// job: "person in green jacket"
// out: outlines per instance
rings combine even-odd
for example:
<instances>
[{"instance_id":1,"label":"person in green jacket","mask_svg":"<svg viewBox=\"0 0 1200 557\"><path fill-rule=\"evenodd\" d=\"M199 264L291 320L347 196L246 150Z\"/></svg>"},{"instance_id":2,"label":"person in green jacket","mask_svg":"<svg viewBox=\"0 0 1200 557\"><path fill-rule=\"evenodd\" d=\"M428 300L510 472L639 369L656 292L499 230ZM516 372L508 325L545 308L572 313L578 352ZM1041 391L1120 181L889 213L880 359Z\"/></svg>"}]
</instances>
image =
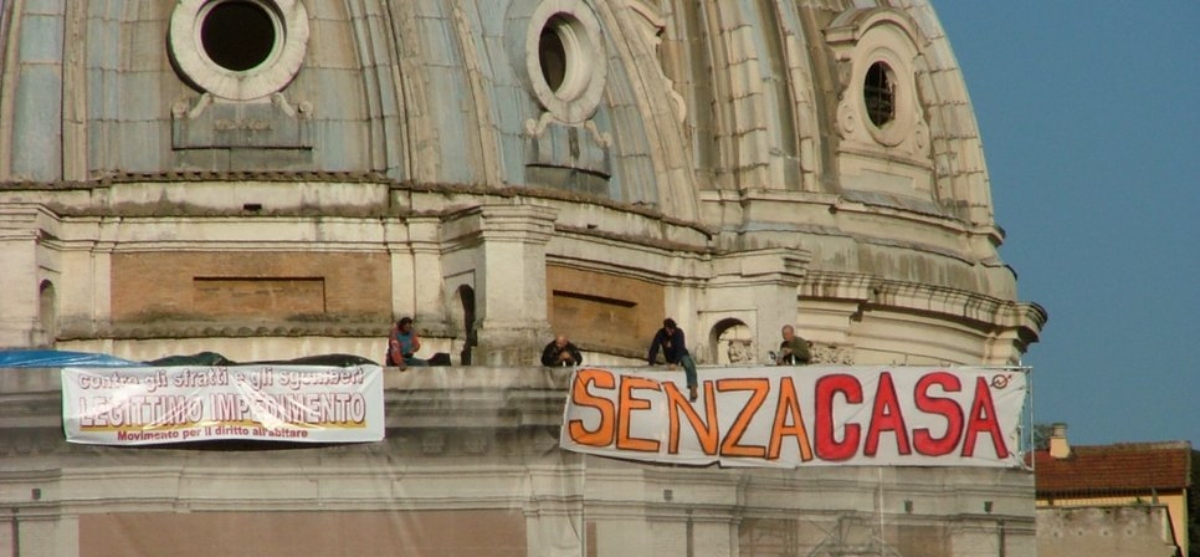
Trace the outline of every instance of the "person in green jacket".
<instances>
[{"instance_id":1,"label":"person in green jacket","mask_svg":"<svg viewBox=\"0 0 1200 557\"><path fill-rule=\"evenodd\" d=\"M783 340L780 346L780 351L776 363L778 365L806 365L810 363L811 359L811 354L808 341L795 334L793 325L785 325L782 329Z\"/></svg>"}]
</instances>

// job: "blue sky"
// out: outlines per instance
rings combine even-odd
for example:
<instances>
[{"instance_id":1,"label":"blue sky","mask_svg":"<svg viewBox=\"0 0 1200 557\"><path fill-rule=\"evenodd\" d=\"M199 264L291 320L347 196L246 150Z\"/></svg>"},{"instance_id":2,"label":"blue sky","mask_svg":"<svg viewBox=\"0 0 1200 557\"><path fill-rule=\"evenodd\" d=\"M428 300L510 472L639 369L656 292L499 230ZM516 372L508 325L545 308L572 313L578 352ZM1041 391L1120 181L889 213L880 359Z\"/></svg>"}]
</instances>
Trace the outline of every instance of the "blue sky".
<instances>
[{"instance_id":1,"label":"blue sky","mask_svg":"<svg viewBox=\"0 0 1200 557\"><path fill-rule=\"evenodd\" d=\"M1033 367L1035 422L1068 422L1072 444L1182 439L1200 448L1200 37L1200 2L1189 0L1096 3L1077 0L933 1L964 74L982 134L997 219L1008 235L1000 254L1019 274L1020 298L1042 304L1050 314L1049 324L1024 361Z\"/></svg>"}]
</instances>

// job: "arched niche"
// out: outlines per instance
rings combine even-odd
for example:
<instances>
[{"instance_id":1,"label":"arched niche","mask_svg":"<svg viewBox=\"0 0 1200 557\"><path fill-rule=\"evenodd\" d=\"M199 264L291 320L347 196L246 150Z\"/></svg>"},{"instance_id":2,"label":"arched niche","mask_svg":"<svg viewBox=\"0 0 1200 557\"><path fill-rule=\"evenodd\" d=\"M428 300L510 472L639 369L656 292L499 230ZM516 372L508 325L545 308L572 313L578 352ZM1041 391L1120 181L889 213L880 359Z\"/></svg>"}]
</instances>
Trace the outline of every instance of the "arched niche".
<instances>
[{"instance_id":1,"label":"arched niche","mask_svg":"<svg viewBox=\"0 0 1200 557\"><path fill-rule=\"evenodd\" d=\"M746 365L756 363L758 358L755 352L756 348L752 329L740 319L730 318L719 321L711 330L709 336L709 347L710 345L709 361L719 365Z\"/></svg>"},{"instance_id":2,"label":"arched niche","mask_svg":"<svg viewBox=\"0 0 1200 557\"><path fill-rule=\"evenodd\" d=\"M53 346L57 336L57 302L56 289L52 282L48 280L43 280L39 287L39 323L44 336L44 343L48 346Z\"/></svg>"}]
</instances>

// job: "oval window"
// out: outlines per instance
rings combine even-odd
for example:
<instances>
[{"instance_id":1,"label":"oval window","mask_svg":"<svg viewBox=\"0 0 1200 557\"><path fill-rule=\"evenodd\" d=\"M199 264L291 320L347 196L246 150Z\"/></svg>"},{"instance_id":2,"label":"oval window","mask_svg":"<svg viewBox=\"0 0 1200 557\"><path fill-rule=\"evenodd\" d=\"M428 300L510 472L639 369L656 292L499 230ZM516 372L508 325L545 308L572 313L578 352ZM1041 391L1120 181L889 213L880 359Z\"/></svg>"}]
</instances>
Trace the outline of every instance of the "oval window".
<instances>
[{"instance_id":1,"label":"oval window","mask_svg":"<svg viewBox=\"0 0 1200 557\"><path fill-rule=\"evenodd\" d=\"M895 78L890 67L882 62L875 62L869 67L864 81L863 96L868 117L876 127L882 127L895 119Z\"/></svg>"}]
</instances>

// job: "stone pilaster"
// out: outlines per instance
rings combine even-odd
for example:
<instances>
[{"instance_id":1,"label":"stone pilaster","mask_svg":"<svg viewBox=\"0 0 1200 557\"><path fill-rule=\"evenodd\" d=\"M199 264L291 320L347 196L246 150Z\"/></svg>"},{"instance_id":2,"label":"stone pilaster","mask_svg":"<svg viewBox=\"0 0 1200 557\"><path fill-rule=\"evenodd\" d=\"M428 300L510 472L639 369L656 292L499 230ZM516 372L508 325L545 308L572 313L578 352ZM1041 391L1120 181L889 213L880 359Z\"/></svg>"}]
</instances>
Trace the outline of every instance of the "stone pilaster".
<instances>
[{"instance_id":1,"label":"stone pilaster","mask_svg":"<svg viewBox=\"0 0 1200 557\"><path fill-rule=\"evenodd\" d=\"M550 331L547 315L545 263L547 243L553 232L557 211L552 208L532 205L481 205L449 216L443 224L442 237L444 253L459 262L458 267L470 267L475 277L476 312L474 324L477 342L471 361L476 365L506 365L535 364Z\"/></svg>"},{"instance_id":2,"label":"stone pilaster","mask_svg":"<svg viewBox=\"0 0 1200 557\"><path fill-rule=\"evenodd\" d=\"M393 319L408 315L416 320L418 329L427 333L431 331L439 335L444 334L447 328L443 313L444 299L440 285L442 277L438 235L439 223L435 217L413 217L401 225L388 227L386 233L391 259L393 289L391 300Z\"/></svg>"},{"instance_id":3,"label":"stone pilaster","mask_svg":"<svg viewBox=\"0 0 1200 557\"><path fill-rule=\"evenodd\" d=\"M701 315L701 327L693 343L697 346L706 339L710 344L720 328L737 319L749 328L753 336L747 355L750 362L765 361L766 353L778 346L780 327L794 321L798 287L803 279L811 255L804 250L772 248L761 250L733 253L713 259L713 276L706 288L706 309ZM712 347L705 349L713 361L720 361L718 354L712 353Z\"/></svg>"},{"instance_id":4,"label":"stone pilaster","mask_svg":"<svg viewBox=\"0 0 1200 557\"><path fill-rule=\"evenodd\" d=\"M5 269L0 275L0 297L3 301L3 310L0 314L0 347L29 347L36 344L39 329L38 250L38 209L30 205L0 205L0 269Z\"/></svg>"}]
</instances>

